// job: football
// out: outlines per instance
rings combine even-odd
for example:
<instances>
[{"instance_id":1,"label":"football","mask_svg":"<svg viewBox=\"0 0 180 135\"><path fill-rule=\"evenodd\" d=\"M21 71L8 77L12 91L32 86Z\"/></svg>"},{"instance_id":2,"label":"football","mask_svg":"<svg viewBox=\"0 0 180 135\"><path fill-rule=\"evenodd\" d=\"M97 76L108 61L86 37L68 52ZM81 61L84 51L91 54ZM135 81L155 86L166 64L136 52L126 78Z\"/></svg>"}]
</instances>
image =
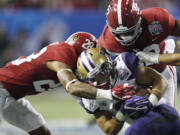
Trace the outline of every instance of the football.
<instances>
[{"instance_id":1,"label":"football","mask_svg":"<svg viewBox=\"0 0 180 135\"><path fill-rule=\"evenodd\" d=\"M136 93L137 96L149 96L150 95L150 91L148 89L150 88L146 88L142 87L143 88L139 88Z\"/></svg>"}]
</instances>

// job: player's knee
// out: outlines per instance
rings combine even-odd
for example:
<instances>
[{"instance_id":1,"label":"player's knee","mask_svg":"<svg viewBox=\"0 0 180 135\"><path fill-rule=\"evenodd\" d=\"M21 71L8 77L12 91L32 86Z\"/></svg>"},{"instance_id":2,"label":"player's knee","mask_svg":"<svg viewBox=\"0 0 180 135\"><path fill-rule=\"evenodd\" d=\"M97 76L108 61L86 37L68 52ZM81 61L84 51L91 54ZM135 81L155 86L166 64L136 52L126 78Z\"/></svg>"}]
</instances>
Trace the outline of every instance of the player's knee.
<instances>
[{"instance_id":1,"label":"player's knee","mask_svg":"<svg viewBox=\"0 0 180 135\"><path fill-rule=\"evenodd\" d=\"M41 127L30 132L28 133L31 135L51 135L50 130L45 126L41 126Z\"/></svg>"}]
</instances>

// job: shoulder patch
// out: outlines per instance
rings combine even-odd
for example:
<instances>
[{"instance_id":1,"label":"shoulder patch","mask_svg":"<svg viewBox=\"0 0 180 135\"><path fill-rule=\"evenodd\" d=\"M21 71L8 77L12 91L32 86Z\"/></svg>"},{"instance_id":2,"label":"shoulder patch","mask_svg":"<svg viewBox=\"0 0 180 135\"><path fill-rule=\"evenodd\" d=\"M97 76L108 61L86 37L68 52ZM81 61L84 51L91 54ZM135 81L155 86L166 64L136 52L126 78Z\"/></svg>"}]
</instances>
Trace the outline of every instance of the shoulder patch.
<instances>
[{"instance_id":1,"label":"shoulder patch","mask_svg":"<svg viewBox=\"0 0 180 135\"><path fill-rule=\"evenodd\" d=\"M152 36L158 35L163 32L163 30L162 26L159 21L153 21L148 27L149 31Z\"/></svg>"}]
</instances>

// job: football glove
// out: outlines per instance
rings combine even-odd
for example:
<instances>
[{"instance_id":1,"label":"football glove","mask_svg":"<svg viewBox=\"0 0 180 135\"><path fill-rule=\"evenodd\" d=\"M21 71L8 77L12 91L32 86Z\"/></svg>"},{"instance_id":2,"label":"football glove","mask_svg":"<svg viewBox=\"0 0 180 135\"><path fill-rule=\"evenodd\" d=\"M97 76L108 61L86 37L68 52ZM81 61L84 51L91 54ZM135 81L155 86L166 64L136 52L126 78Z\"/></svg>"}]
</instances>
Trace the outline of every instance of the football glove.
<instances>
[{"instance_id":1,"label":"football glove","mask_svg":"<svg viewBox=\"0 0 180 135\"><path fill-rule=\"evenodd\" d=\"M131 86L128 86L124 84L119 84L121 85L116 85L115 87L111 89L112 97L117 100L122 101L126 100L132 97L135 93L135 87L130 85Z\"/></svg>"},{"instance_id":2,"label":"football glove","mask_svg":"<svg viewBox=\"0 0 180 135\"><path fill-rule=\"evenodd\" d=\"M122 105L120 109L124 115L128 115L130 118L135 119L136 119L141 116L148 112L151 108L152 109L153 106L150 101L149 101L147 96L131 96L133 97L125 101L123 107Z\"/></svg>"}]
</instances>

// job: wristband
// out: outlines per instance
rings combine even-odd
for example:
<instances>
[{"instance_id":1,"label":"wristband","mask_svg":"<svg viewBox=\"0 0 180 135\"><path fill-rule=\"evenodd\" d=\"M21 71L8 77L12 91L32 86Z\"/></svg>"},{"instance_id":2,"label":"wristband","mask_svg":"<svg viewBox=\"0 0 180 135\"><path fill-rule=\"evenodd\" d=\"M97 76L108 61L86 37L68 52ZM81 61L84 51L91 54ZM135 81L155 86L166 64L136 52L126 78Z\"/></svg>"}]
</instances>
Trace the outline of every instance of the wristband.
<instances>
[{"instance_id":1,"label":"wristband","mask_svg":"<svg viewBox=\"0 0 180 135\"><path fill-rule=\"evenodd\" d=\"M150 94L149 98L148 98L150 102L151 102L153 106L156 105L157 105L158 101L158 99L156 95L154 94Z\"/></svg>"},{"instance_id":2,"label":"wristband","mask_svg":"<svg viewBox=\"0 0 180 135\"><path fill-rule=\"evenodd\" d=\"M108 99L112 100L113 98L112 97L111 90L97 89L96 98L97 99Z\"/></svg>"},{"instance_id":3,"label":"wristband","mask_svg":"<svg viewBox=\"0 0 180 135\"><path fill-rule=\"evenodd\" d=\"M62 68L64 69L60 69L57 73L57 75L61 74L61 72L66 71L72 72L72 70L68 68Z\"/></svg>"},{"instance_id":4,"label":"wristband","mask_svg":"<svg viewBox=\"0 0 180 135\"><path fill-rule=\"evenodd\" d=\"M159 57L159 54L154 53L153 56L152 54L150 60L155 64L159 64L159 59L158 61Z\"/></svg>"},{"instance_id":5,"label":"wristband","mask_svg":"<svg viewBox=\"0 0 180 135\"><path fill-rule=\"evenodd\" d=\"M70 84L76 82L77 80L78 79L74 79L70 81L66 84L66 89L68 92L68 88Z\"/></svg>"},{"instance_id":6,"label":"wristband","mask_svg":"<svg viewBox=\"0 0 180 135\"><path fill-rule=\"evenodd\" d=\"M119 121L125 121L125 117L121 111L119 109L115 116L115 118Z\"/></svg>"}]
</instances>

